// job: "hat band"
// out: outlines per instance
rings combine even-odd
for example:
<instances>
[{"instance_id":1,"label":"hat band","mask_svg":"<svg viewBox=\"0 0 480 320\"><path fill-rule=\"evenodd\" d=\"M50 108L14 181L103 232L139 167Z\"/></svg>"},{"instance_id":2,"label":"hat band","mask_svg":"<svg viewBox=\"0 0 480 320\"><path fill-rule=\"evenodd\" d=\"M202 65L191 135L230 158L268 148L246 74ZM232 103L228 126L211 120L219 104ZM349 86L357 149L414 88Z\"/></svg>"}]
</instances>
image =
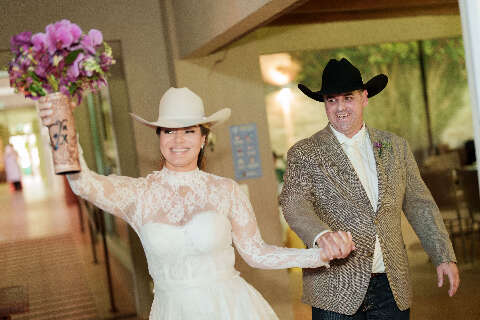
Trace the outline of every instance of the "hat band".
<instances>
[{"instance_id":1,"label":"hat band","mask_svg":"<svg viewBox=\"0 0 480 320\"><path fill-rule=\"evenodd\" d=\"M207 119L208 118L204 116L190 117L165 117L159 116L157 121L202 121Z\"/></svg>"},{"instance_id":2,"label":"hat band","mask_svg":"<svg viewBox=\"0 0 480 320\"><path fill-rule=\"evenodd\" d=\"M356 82L354 83L345 83L341 85L327 86L322 90L321 91L322 94L327 94L344 93L362 89L366 88L365 87L365 86L361 81L360 83Z\"/></svg>"}]
</instances>

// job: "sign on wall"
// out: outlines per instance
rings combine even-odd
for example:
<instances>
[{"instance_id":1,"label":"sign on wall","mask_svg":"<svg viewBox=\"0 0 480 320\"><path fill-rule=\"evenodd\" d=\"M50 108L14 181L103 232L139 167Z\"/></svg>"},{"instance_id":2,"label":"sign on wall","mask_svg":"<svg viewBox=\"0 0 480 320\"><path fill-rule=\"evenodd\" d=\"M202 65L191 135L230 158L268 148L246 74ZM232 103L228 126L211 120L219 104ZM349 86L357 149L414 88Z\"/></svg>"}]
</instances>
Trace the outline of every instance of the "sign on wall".
<instances>
[{"instance_id":1,"label":"sign on wall","mask_svg":"<svg viewBox=\"0 0 480 320\"><path fill-rule=\"evenodd\" d=\"M236 180L239 180L253 178L257 178L262 176L261 166L258 143L258 138L256 125L255 123L246 124L233 126L230 127L230 134L233 157Z\"/></svg>"}]
</instances>

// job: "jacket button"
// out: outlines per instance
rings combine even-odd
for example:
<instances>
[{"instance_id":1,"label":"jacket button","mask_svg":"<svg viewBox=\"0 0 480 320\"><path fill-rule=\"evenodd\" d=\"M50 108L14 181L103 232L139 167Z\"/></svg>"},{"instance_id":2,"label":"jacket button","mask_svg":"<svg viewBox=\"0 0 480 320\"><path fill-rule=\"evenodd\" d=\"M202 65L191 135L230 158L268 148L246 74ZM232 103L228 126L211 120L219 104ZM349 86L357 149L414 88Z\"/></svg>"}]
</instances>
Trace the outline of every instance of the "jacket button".
<instances>
[{"instance_id":1,"label":"jacket button","mask_svg":"<svg viewBox=\"0 0 480 320\"><path fill-rule=\"evenodd\" d=\"M373 257L373 252L371 251L367 253L368 258L369 257Z\"/></svg>"}]
</instances>

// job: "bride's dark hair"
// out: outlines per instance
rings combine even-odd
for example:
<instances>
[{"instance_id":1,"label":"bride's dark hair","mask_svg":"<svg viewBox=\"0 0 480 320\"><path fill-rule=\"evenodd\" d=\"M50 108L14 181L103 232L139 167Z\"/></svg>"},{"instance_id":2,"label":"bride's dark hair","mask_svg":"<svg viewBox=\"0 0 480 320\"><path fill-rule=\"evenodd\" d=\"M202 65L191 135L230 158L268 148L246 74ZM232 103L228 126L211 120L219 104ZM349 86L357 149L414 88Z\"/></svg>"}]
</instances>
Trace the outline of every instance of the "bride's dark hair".
<instances>
[{"instance_id":1,"label":"bride's dark hair","mask_svg":"<svg viewBox=\"0 0 480 320\"><path fill-rule=\"evenodd\" d=\"M204 169L206 165L206 158L205 153L206 147L208 144L208 138L210 130L209 128L203 125L199 125L201 131L201 135L206 137L205 138L204 147L200 149L200 150L197 161L197 165L200 170ZM164 166L166 161L164 156L160 152L160 157L159 170L163 169ZM160 136L162 128L163 127L157 127L156 132L157 136Z\"/></svg>"}]
</instances>

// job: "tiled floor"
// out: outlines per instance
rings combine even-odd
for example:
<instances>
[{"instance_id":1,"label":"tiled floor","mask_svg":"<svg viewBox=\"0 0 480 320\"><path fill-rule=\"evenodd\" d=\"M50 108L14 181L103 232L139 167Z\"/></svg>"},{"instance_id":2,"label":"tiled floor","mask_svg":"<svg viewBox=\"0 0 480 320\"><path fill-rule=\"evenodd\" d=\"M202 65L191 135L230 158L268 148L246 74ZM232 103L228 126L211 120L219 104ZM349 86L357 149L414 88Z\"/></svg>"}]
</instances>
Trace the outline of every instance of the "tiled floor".
<instances>
[{"instance_id":1,"label":"tiled floor","mask_svg":"<svg viewBox=\"0 0 480 320\"><path fill-rule=\"evenodd\" d=\"M83 267L90 291L94 297L97 311L97 319L136 319L125 315L131 315L134 311L133 300L123 279L127 276L124 270L111 255L114 295L117 312L110 312L111 309L103 252L99 241L96 247L98 259L98 263L94 265L88 230L81 231L77 205L68 205L65 200L63 188L63 181L61 177L55 177L58 181L47 189L40 180L35 178L27 177L23 179L23 192L12 192L7 184L0 184L0 243L15 242L26 240L44 239L59 235L70 234L75 241L80 256L83 262ZM31 316L27 319L35 320L35 316Z\"/></svg>"},{"instance_id":2,"label":"tiled floor","mask_svg":"<svg viewBox=\"0 0 480 320\"><path fill-rule=\"evenodd\" d=\"M128 291L125 279L126 275L125 270L112 258L112 272L114 280L114 291L118 313L111 313L106 279L101 247L97 247L100 262L96 265L92 263L92 256L87 229L83 234L80 230L77 206L68 206L63 196L63 181L59 180L55 187L45 188L38 179L24 179L24 191L17 193L10 191L7 185L0 185L0 243L14 241L44 238L68 233L73 235L84 263L85 274L97 306L98 319L135 319L135 317L122 317L134 311L133 301ZM406 227L404 231L409 252L414 291L414 300L411 318L425 320L457 319L468 320L480 319L480 255L477 249L477 264L460 264L462 283L458 294L453 298L447 297L446 288L436 288L436 275L434 270L410 229ZM291 302L294 310L295 320L305 320L310 319L310 308L300 302L301 292L301 269L293 269L289 271Z\"/></svg>"}]
</instances>

